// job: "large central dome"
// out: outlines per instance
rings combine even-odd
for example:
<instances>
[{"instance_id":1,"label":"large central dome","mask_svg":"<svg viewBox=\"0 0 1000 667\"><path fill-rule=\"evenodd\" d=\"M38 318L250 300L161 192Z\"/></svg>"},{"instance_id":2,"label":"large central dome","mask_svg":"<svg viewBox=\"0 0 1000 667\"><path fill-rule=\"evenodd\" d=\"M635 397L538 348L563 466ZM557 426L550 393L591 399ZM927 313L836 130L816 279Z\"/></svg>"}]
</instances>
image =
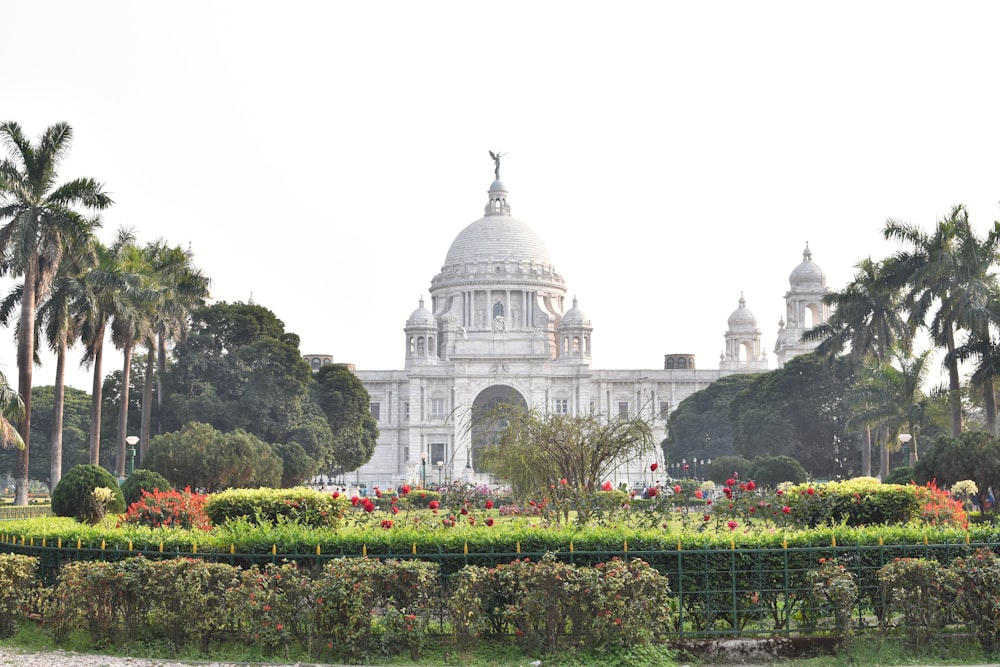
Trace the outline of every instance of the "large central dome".
<instances>
[{"instance_id":1,"label":"large central dome","mask_svg":"<svg viewBox=\"0 0 1000 667\"><path fill-rule=\"evenodd\" d=\"M445 262L445 266L451 266L500 261L527 262L543 266L552 265L547 249L539 236L527 225L514 218L507 216L488 216L472 223L459 233L450 247Z\"/></svg>"},{"instance_id":2,"label":"large central dome","mask_svg":"<svg viewBox=\"0 0 1000 667\"><path fill-rule=\"evenodd\" d=\"M551 266L551 260L542 239L526 224L510 216L506 188L501 181L495 180L489 190L490 202L487 206L485 216L467 226L456 238L449 249L444 266L449 267L486 262L525 262L542 266Z\"/></svg>"}]
</instances>

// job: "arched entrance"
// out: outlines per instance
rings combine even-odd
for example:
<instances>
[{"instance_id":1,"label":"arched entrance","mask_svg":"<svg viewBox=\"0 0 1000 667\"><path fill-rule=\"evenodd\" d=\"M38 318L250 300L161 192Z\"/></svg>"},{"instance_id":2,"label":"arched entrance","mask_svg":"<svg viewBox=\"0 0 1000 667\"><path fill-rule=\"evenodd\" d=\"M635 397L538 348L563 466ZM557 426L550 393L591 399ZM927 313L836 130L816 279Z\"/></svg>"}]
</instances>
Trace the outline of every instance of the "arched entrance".
<instances>
[{"instance_id":1,"label":"arched entrance","mask_svg":"<svg viewBox=\"0 0 1000 667\"><path fill-rule=\"evenodd\" d=\"M471 435L472 463L473 468L476 472L480 472L479 459L480 452L483 447L495 442L497 429L499 425L490 421L486 416L499 405L506 404L527 409L527 403L522 395L512 387L504 385L494 385L485 389L474 399L472 407Z\"/></svg>"}]
</instances>

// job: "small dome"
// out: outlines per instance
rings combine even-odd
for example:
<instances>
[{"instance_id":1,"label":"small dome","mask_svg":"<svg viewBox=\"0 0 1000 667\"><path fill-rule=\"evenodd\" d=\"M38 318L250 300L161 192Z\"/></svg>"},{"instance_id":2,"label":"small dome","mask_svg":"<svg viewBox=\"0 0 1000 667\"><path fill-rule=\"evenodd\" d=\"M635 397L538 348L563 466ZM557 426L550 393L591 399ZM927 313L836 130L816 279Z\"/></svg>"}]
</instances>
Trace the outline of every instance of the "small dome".
<instances>
[{"instance_id":1,"label":"small dome","mask_svg":"<svg viewBox=\"0 0 1000 667\"><path fill-rule=\"evenodd\" d=\"M739 307L728 317L728 324L730 329L751 328L757 328L757 323L756 319L753 314L745 305L745 300L742 293L739 302Z\"/></svg>"},{"instance_id":2,"label":"small dome","mask_svg":"<svg viewBox=\"0 0 1000 667\"><path fill-rule=\"evenodd\" d=\"M792 288L801 287L826 287L826 275L816 263L812 261L812 254L807 244L806 248L803 252L803 261L791 273L789 277L789 281Z\"/></svg>"},{"instance_id":3,"label":"small dome","mask_svg":"<svg viewBox=\"0 0 1000 667\"><path fill-rule=\"evenodd\" d=\"M566 327L573 326L577 327L589 325L589 320L583 311L578 308L578 300L574 296L572 308L563 315L560 327Z\"/></svg>"},{"instance_id":4,"label":"small dome","mask_svg":"<svg viewBox=\"0 0 1000 667\"><path fill-rule=\"evenodd\" d=\"M498 179L493 181L489 189L490 193L502 192L507 193L508 191L504 183Z\"/></svg>"},{"instance_id":5,"label":"small dome","mask_svg":"<svg viewBox=\"0 0 1000 667\"><path fill-rule=\"evenodd\" d=\"M424 300L421 296L418 308L411 314L407 321L407 327L427 327L436 328L437 323L431 312L424 307Z\"/></svg>"}]
</instances>

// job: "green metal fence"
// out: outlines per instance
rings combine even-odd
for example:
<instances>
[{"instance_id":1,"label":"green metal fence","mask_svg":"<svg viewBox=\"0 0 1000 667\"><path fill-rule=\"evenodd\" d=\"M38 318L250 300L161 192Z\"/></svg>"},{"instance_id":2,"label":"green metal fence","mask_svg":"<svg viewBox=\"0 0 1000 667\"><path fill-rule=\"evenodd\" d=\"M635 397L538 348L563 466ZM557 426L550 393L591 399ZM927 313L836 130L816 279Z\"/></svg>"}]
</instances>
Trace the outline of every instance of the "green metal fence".
<instances>
[{"instance_id":1,"label":"green metal fence","mask_svg":"<svg viewBox=\"0 0 1000 667\"><path fill-rule=\"evenodd\" d=\"M616 559L643 559L665 576L676 603L676 622L669 634L674 639L713 637L785 637L827 633L832 630L830 610L817 608L808 577L824 561L834 559L856 578L858 594L852 613L853 625L860 630L891 625L895 620L886 616L885 602L876 574L881 567L896 558L928 558L945 563L983 547L996 550L1000 545L983 543L839 546L768 549L723 549L639 551L565 551L555 554L563 561L590 566ZM463 553L321 553L318 548L315 553L204 553L131 548L132 545L103 545L99 548L73 544L36 544L8 536L0 536L0 552L21 553L39 558L39 574L44 582L54 582L63 563L78 560L117 560L139 555L150 558L195 557L244 567L294 561L303 566L319 566L331 559L349 557L396 559L418 558L439 563L445 585L450 575L467 565L492 566L518 559L541 559L545 553L513 552Z\"/></svg>"}]
</instances>

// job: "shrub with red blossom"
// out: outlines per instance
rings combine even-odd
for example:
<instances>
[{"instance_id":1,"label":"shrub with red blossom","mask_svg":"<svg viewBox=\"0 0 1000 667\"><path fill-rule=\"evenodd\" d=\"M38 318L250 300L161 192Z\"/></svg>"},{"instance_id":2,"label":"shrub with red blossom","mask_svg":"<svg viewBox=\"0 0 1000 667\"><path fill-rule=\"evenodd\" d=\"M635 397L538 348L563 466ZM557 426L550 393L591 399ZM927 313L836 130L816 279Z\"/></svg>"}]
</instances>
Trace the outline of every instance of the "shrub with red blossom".
<instances>
[{"instance_id":1,"label":"shrub with red blossom","mask_svg":"<svg viewBox=\"0 0 1000 667\"><path fill-rule=\"evenodd\" d=\"M190 487L186 487L183 491L156 491L150 492L143 490L141 500L130 505L125 516L119 525L145 526L155 528L174 528L211 530L212 524L204 508L208 496L191 492Z\"/></svg>"}]
</instances>

